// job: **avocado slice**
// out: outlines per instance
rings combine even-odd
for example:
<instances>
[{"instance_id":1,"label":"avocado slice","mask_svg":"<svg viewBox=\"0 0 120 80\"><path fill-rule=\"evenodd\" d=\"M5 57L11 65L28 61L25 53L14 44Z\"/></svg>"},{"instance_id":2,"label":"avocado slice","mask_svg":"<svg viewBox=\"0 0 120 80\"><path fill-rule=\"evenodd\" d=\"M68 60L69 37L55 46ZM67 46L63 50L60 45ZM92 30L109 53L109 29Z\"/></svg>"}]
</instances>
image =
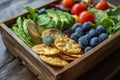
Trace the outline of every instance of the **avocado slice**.
<instances>
[{"instance_id":1,"label":"avocado slice","mask_svg":"<svg viewBox=\"0 0 120 80\"><path fill-rule=\"evenodd\" d=\"M62 14L61 16L61 11L56 11L59 17L59 19L61 22L58 29L63 30L62 28L64 27L65 23L64 19L63 21L64 16Z\"/></svg>"},{"instance_id":2,"label":"avocado slice","mask_svg":"<svg viewBox=\"0 0 120 80\"><path fill-rule=\"evenodd\" d=\"M70 14L66 12L64 12L64 16L65 14L67 18L69 23L67 25L68 28L72 26L75 22L74 23L74 19L71 14Z\"/></svg>"},{"instance_id":3,"label":"avocado slice","mask_svg":"<svg viewBox=\"0 0 120 80\"><path fill-rule=\"evenodd\" d=\"M44 28L49 29L56 27L55 26L55 20L51 20L51 22Z\"/></svg>"},{"instance_id":4,"label":"avocado slice","mask_svg":"<svg viewBox=\"0 0 120 80\"><path fill-rule=\"evenodd\" d=\"M37 25L33 22L35 21L29 20L26 25L29 32L34 43L34 44L38 44L41 43L41 36L39 34L37 30Z\"/></svg>"},{"instance_id":5,"label":"avocado slice","mask_svg":"<svg viewBox=\"0 0 120 80\"><path fill-rule=\"evenodd\" d=\"M46 11L49 16L50 16L52 20L54 20L55 23L53 25L54 28L58 28L60 25L59 24L60 22L59 17L55 10L49 9L46 10Z\"/></svg>"},{"instance_id":6,"label":"avocado slice","mask_svg":"<svg viewBox=\"0 0 120 80\"><path fill-rule=\"evenodd\" d=\"M60 30L64 30L67 29L68 25L69 23L70 25L70 23L66 14L63 13L65 12L59 11L56 12L58 13L61 20L62 24L60 28Z\"/></svg>"}]
</instances>

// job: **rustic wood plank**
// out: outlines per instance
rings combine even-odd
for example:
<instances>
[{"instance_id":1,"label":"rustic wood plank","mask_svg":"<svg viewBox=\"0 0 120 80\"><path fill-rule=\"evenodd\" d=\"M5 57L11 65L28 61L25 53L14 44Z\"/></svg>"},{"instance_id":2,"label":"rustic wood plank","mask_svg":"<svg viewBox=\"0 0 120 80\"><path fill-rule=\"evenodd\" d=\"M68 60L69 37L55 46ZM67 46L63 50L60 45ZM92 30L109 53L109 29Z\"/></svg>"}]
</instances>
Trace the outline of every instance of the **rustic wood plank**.
<instances>
[{"instance_id":1,"label":"rustic wood plank","mask_svg":"<svg viewBox=\"0 0 120 80\"><path fill-rule=\"evenodd\" d=\"M21 64L21 63L18 59L14 59L6 65L1 68L0 71L0 80L38 80L25 66Z\"/></svg>"},{"instance_id":2,"label":"rustic wood plank","mask_svg":"<svg viewBox=\"0 0 120 80\"><path fill-rule=\"evenodd\" d=\"M1 42L0 47L1 51L0 52L0 80L38 80L36 76L34 76L32 72L27 69L21 62L21 61L17 59L9 52L8 52L6 48L2 42L2 41L0 38L0 44ZM0 37L1 38L1 34Z\"/></svg>"},{"instance_id":3,"label":"rustic wood plank","mask_svg":"<svg viewBox=\"0 0 120 80\"><path fill-rule=\"evenodd\" d=\"M120 52L118 48L118 50L114 52L115 53L111 55L107 58L103 60L97 65L90 70L88 71L78 79L79 80L79 79L84 80L89 80L87 79L92 80L108 80L113 77L115 74L116 73L119 72L114 70L120 70L120 69L116 69L119 68L120 68ZM115 73L111 73L114 72L115 72ZM111 74L111 77L110 76Z\"/></svg>"}]
</instances>

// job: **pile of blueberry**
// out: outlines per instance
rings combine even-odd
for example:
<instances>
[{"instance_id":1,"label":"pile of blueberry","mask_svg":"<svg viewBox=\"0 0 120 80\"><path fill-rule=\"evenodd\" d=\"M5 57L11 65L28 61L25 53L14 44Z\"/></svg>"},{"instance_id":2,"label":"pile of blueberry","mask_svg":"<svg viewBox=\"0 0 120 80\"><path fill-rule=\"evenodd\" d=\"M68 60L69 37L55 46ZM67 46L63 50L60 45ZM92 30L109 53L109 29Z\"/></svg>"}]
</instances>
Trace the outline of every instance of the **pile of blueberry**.
<instances>
[{"instance_id":1,"label":"pile of blueberry","mask_svg":"<svg viewBox=\"0 0 120 80\"><path fill-rule=\"evenodd\" d=\"M93 28L91 24L92 23L86 22L83 24L79 23L75 23L72 27L73 32L70 37L71 38L77 42L78 42L79 45L84 51L85 52L89 51L91 49L97 45L101 42L108 38L108 34L106 32L105 28L101 25L97 26L96 29Z\"/></svg>"}]
</instances>

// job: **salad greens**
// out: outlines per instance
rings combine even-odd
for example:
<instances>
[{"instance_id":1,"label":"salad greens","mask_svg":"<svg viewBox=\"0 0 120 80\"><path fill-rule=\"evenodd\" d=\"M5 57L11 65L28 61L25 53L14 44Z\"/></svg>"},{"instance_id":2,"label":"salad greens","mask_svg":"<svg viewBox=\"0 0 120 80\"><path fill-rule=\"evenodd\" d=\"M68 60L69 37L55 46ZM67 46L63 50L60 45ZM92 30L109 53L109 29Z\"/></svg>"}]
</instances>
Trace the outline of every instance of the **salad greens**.
<instances>
[{"instance_id":1,"label":"salad greens","mask_svg":"<svg viewBox=\"0 0 120 80\"><path fill-rule=\"evenodd\" d=\"M44 10L47 12L44 14L38 14L37 11L28 6L25 6L27 7L23 7L29 12L28 17L28 18L33 20L37 25L46 28L44 29L56 28L62 30L62 31L67 29L71 27L74 23L74 17L73 19L72 15L69 14L69 13L58 10L48 9Z\"/></svg>"},{"instance_id":2,"label":"salad greens","mask_svg":"<svg viewBox=\"0 0 120 80\"><path fill-rule=\"evenodd\" d=\"M110 35L115 34L119 29L120 31L120 6L119 6L115 8L111 8L105 11L99 10L94 9L96 8L90 8L89 10L94 13L96 19L96 23L98 23L95 25L103 25L106 29L107 33Z\"/></svg>"}]
</instances>

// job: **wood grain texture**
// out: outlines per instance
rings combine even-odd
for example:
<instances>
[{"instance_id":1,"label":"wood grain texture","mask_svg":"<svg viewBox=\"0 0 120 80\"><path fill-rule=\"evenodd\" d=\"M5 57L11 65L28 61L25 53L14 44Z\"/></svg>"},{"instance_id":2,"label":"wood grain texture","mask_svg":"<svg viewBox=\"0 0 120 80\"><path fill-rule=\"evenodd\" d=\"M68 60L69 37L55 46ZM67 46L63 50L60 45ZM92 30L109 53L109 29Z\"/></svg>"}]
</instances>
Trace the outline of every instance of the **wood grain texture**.
<instances>
[{"instance_id":1,"label":"wood grain texture","mask_svg":"<svg viewBox=\"0 0 120 80\"><path fill-rule=\"evenodd\" d=\"M79 80L79 79L84 80L89 80L87 79L92 80L112 80L112 78L116 73L120 71L120 50L119 52L120 48L117 50L107 58L101 61L98 65L94 66L91 70L88 71L78 79Z\"/></svg>"}]
</instances>

